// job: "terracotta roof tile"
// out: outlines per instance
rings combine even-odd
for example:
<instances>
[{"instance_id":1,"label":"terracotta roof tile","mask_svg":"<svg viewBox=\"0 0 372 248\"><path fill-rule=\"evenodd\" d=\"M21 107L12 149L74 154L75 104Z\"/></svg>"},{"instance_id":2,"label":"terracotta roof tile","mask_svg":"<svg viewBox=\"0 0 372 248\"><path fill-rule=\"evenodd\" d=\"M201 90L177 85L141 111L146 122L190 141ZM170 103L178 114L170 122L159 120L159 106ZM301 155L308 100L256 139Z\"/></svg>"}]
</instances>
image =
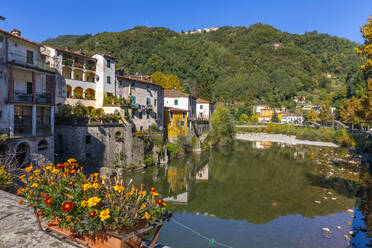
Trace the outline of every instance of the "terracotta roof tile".
<instances>
[{"instance_id":1,"label":"terracotta roof tile","mask_svg":"<svg viewBox=\"0 0 372 248\"><path fill-rule=\"evenodd\" d=\"M131 75L116 75L117 78L122 79L130 80L139 82L143 83L148 84L159 86L161 87L162 86L154 82L150 79L143 78Z\"/></svg>"},{"instance_id":2,"label":"terracotta roof tile","mask_svg":"<svg viewBox=\"0 0 372 248\"><path fill-rule=\"evenodd\" d=\"M37 42L33 41L32 41L21 36L15 35L5 30L1 29L0 28L0 32L4 33L11 36L15 38L21 39L22 40L33 44L39 46L41 46L41 44Z\"/></svg>"},{"instance_id":3,"label":"terracotta roof tile","mask_svg":"<svg viewBox=\"0 0 372 248\"><path fill-rule=\"evenodd\" d=\"M180 91L174 90L165 89L164 92L164 97L171 97L169 98L178 97L189 97L190 95L186 93Z\"/></svg>"},{"instance_id":4,"label":"terracotta roof tile","mask_svg":"<svg viewBox=\"0 0 372 248\"><path fill-rule=\"evenodd\" d=\"M199 98L198 98L196 102L199 103L204 103L209 104L210 102L206 100Z\"/></svg>"}]
</instances>

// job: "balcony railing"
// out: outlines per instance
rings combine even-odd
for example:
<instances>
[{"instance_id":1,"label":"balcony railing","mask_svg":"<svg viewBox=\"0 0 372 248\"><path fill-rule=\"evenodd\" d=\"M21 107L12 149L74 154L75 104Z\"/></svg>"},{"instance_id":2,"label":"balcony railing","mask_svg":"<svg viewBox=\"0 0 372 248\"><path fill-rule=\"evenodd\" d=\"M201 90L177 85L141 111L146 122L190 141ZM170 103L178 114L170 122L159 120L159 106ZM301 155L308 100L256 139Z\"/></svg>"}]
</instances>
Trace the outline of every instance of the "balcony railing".
<instances>
[{"instance_id":1,"label":"balcony railing","mask_svg":"<svg viewBox=\"0 0 372 248\"><path fill-rule=\"evenodd\" d=\"M47 93L42 93L44 94L37 94L36 97L36 101L37 103L46 104L50 104L51 102L51 95Z\"/></svg>"},{"instance_id":2,"label":"balcony railing","mask_svg":"<svg viewBox=\"0 0 372 248\"><path fill-rule=\"evenodd\" d=\"M14 101L17 102L33 102L33 95L31 94L26 93L28 92L19 91L15 91L14 94Z\"/></svg>"},{"instance_id":3,"label":"balcony railing","mask_svg":"<svg viewBox=\"0 0 372 248\"><path fill-rule=\"evenodd\" d=\"M50 67L51 66L44 61L40 59L37 59L33 58L32 61L28 61L26 56L27 55L16 52L10 52L9 55L9 62L12 62L23 66L27 66L35 68L37 68L53 72L55 71L55 69Z\"/></svg>"}]
</instances>

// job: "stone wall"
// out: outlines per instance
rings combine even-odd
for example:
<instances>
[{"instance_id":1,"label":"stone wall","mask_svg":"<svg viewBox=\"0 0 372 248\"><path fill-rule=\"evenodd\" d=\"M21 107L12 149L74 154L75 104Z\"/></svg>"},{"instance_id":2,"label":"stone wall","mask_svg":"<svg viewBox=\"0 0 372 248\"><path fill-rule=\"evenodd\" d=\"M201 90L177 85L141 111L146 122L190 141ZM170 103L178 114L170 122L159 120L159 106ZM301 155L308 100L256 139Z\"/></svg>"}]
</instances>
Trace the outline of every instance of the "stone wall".
<instances>
[{"instance_id":1,"label":"stone wall","mask_svg":"<svg viewBox=\"0 0 372 248\"><path fill-rule=\"evenodd\" d=\"M189 130L189 136L194 137L199 137L204 133L210 132L209 131L210 128L209 121L199 120L195 120L197 121L192 121Z\"/></svg>"}]
</instances>

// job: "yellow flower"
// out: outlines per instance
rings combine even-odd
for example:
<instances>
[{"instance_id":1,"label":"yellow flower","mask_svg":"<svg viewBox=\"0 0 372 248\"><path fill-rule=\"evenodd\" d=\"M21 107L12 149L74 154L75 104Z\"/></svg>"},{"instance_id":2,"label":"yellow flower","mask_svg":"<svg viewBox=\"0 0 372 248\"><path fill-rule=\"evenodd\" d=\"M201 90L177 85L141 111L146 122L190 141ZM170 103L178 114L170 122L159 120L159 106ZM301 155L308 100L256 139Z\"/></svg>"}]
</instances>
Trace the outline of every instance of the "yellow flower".
<instances>
[{"instance_id":1,"label":"yellow flower","mask_svg":"<svg viewBox=\"0 0 372 248\"><path fill-rule=\"evenodd\" d=\"M94 183L89 187L91 188L98 189L99 188L99 184L98 183Z\"/></svg>"},{"instance_id":2,"label":"yellow flower","mask_svg":"<svg viewBox=\"0 0 372 248\"><path fill-rule=\"evenodd\" d=\"M24 202L21 198L18 202L19 205L23 205L24 203Z\"/></svg>"},{"instance_id":3,"label":"yellow flower","mask_svg":"<svg viewBox=\"0 0 372 248\"><path fill-rule=\"evenodd\" d=\"M72 158L71 158L67 160L69 163L76 163L77 162L76 159Z\"/></svg>"},{"instance_id":4,"label":"yellow flower","mask_svg":"<svg viewBox=\"0 0 372 248\"><path fill-rule=\"evenodd\" d=\"M46 170L51 170L53 167L51 164L45 167Z\"/></svg>"},{"instance_id":5,"label":"yellow flower","mask_svg":"<svg viewBox=\"0 0 372 248\"><path fill-rule=\"evenodd\" d=\"M89 189L91 186L89 183L88 184L84 184L82 185L82 189L85 191Z\"/></svg>"},{"instance_id":6,"label":"yellow flower","mask_svg":"<svg viewBox=\"0 0 372 248\"><path fill-rule=\"evenodd\" d=\"M106 209L100 212L100 219L102 222L111 217L110 214L110 210L108 209Z\"/></svg>"},{"instance_id":7,"label":"yellow flower","mask_svg":"<svg viewBox=\"0 0 372 248\"><path fill-rule=\"evenodd\" d=\"M124 186L115 185L113 188L114 188L114 190L120 193L123 191L124 191Z\"/></svg>"},{"instance_id":8,"label":"yellow flower","mask_svg":"<svg viewBox=\"0 0 372 248\"><path fill-rule=\"evenodd\" d=\"M159 193L155 192L151 192L151 194L155 196L159 196Z\"/></svg>"},{"instance_id":9,"label":"yellow flower","mask_svg":"<svg viewBox=\"0 0 372 248\"><path fill-rule=\"evenodd\" d=\"M33 181L33 175L31 175L28 179L31 181L32 179Z\"/></svg>"},{"instance_id":10,"label":"yellow flower","mask_svg":"<svg viewBox=\"0 0 372 248\"><path fill-rule=\"evenodd\" d=\"M36 176L40 174L40 170L39 169L35 169L37 170L33 170L35 171L33 172Z\"/></svg>"},{"instance_id":11,"label":"yellow flower","mask_svg":"<svg viewBox=\"0 0 372 248\"><path fill-rule=\"evenodd\" d=\"M29 187L33 188L37 188L39 185L38 183L34 183Z\"/></svg>"},{"instance_id":12,"label":"yellow flower","mask_svg":"<svg viewBox=\"0 0 372 248\"><path fill-rule=\"evenodd\" d=\"M146 204L142 203L141 206L141 208L146 208Z\"/></svg>"},{"instance_id":13,"label":"yellow flower","mask_svg":"<svg viewBox=\"0 0 372 248\"><path fill-rule=\"evenodd\" d=\"M142 197L143 196L146 194L146 191L140 190L139 193Z\"/></svg>"},{"instance_id":14,"label":"yellow flower","mask_svg":"<svg viewBox=\"0 0 372 248\"><path fill-rule=\"evenodd\" d=\"M93 197L89 199L88 200L88 207L92 207L97 205L101 200L99 197Z\"/></svg>"},{"instance_id":15,"label":"yellow flower","mask_svg":"<svg viewBox=\"0 0 372 248\"><path fill-rule=\"evenodd\" d=\"M83 207L86 207L88 203L88 201L83 200L81 203L82 208Z\"/></svg>"},{"instance_id":16,"label":"yellow flower","mask_svg":"<svg viewBox=\"0 0 372 248\"><path fill-rule=\"evenodd\" d=\"M60 171L57 169L52 169L52 171L51 172L56 175L59 174Z\"/></svg>"},{"instance_id":17,"label":"yellow flower","mask_svg":"<svg viewBox=\"0 0 372 248\"><path fill-rule=\"evenodd\" d=\"M70 222L72 218L72 216L68 215L67 214L66 219L69 223Z\"/></svg>"},{"instance_id":18,"label":"yellow flower","mask_svg":"<svg viewBox=\"0 0 372 248\"><path fill-rule=\"evenodd\" d=\"M25 176L24 174L20 176L19 179L24 179L26 175Z\"/></svg>"},{"instance_id":19,"label":"yellow flower","mask_svg":"<svg viewBox=\"0 0 372 248\"><path fill-rule=\"evenodd\" d=\"M31 172L33 170L33 166L31 165L24 170L27 172Z\"/></svg>"},{"instance_id":20,"label":"yellow flower","mask_svg":"<svg viewBox=\"0 0 372 248\"><path fill-rule=\"evenodd\" d=\"M150 219L151 217L151 216L146 210L145 215L145 217L146 219Z\"/></svg>"}]
</instances>

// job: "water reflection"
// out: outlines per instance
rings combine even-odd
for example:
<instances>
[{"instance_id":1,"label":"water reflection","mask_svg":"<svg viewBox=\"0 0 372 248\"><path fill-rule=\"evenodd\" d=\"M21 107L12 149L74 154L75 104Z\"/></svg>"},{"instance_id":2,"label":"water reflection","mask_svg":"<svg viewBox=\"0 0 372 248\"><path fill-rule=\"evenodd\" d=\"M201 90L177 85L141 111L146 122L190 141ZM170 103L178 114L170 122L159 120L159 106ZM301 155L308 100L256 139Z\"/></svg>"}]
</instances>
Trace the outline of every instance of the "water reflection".
<instances>
[{"instance_id":1,"label":"water reflection","mask_svg":"<svg viewBox=\"0 0 372 248\"><path fill-rule=\"evenodd\" d=\"M175 217L212 235L224 239L237 247L245 247L249 244L254 247L278 247L347 247L348 242L342 235L349 235L348 231L355 232L350 242L355 247L364 247L371 232L367 236L365 230L372 230L372 217L369 217L367 209L372 207L371 192L368 185L363 185L364 179L356 172L349 170L355 164L339 159L347 154L347 150L304 146L291 146L280 144L238 142L232 149L224 149L193 155L171 163L167 166L151 168L143 172L132 175L137 184L153 185L163 195ZM206 247L201 241L184 238L170 224L161 240L174 247ZM345 211L353 208L358 205L361 211L355 210L355 218L351 218ZM322 227L329 227L333 232L328 239L321 230ZM337 231L335 226L341 226L342 230ZM363 199L360 204L357 194ZM365 217L367 225L363 226ZM241 234L236 235L233 231Z\"/></svg>"}]
</instances>

